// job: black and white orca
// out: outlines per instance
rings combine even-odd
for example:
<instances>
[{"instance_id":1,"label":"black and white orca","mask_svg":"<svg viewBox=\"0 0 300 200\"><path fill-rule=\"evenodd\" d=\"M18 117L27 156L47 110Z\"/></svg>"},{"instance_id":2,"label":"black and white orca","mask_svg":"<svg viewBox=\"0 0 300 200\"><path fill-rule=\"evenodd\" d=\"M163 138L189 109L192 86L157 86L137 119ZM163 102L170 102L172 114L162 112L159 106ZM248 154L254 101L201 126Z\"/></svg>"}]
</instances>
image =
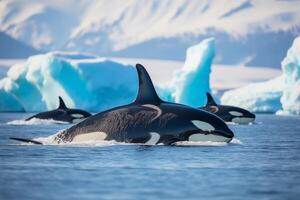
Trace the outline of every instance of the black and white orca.
<instances>
[{"instance_id":1,"label":"black and white orca","mask_svg":"<svg viewBox=\"0 0 300 200\"><path fill-rule=\"evenodd\" d=\"M71 123L76 123L81 121L90 116L91 116L91 114L83 110L77 109L69 109L65 104L62 98L59 95L59 105L57 109L45 112L42 112L30 117L25 120L28 121L34 118L41 119L47 119L47 120L51 119L57 121Z\"/></svg>"},{"instance_id":2,"label":"black and white orca","mask_svg":"<svg viewBox=\"0 0 300 200\"><path fill-rule=\"evenodd\" d=\"M136 100L131 104L114 108L94 115L75 125L56 134L53 138L53 142L57 144L77 142L112 140L119 142L144 144L149 145L153 145L161 143L167 145L188 141L196 142L200 141L225 142L230 142L234 136L233 133L222 119L211 113L184 105L166 102L159 98L155 90L152 82L145 68L141 65L137 63L136 68L138 73L139 83L139 88ZM43 142L24 139L12 138L17 140L39 144Z\"/></svg>"},{"instance_id":3,"label":"black and white orca","mask_svg":"<svg viewBox=\"0 0 300 200\"><path fill-rule=\"evenodd\" d=\"M226 105L218 105L214 100L210 93L206 93L207 97L207 102L206 106L202 107L200 107L200 109L205 110L209 112L213 113L221 118L226 122L233 122L239 124L247 124L253 122L255 119L255 114L252 113L244 109L238 107Z\"/></svg>"}]
</instances>

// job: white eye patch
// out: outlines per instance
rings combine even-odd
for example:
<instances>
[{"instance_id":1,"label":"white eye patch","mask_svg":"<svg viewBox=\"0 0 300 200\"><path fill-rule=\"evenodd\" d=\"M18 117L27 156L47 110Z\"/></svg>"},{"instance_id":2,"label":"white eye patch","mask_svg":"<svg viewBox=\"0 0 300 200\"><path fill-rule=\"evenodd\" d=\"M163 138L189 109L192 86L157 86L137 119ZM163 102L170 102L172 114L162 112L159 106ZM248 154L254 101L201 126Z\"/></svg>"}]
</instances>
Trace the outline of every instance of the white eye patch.
<instances>
[{"instance_id":1,"label":"white eye patch","mask_svg":"<svg viewBox=\"0 0 300 200\"><path fill-rule=\"evenodd\" d=\"M233 116L243 116L243 114L239 112L235 111L229 111L229 115L230 114Z\"/></svg>"},{"instance_id":2,"label":"white eye patch","mask_svg":"<svg viewBox=\"0 0 300 200\"><path fill-rule=\"evenodd\" d=\"M81 118L85 116L81 114L80 114L71 114L72 117L77 118Z\"/></svg>"},{"instance_id":3,"label":"white eye patch","mask_svg":"<svg viewBox=\"0 0 300 200\"><path fill-rule=\"evenodd\" d=\"M210 132L215 130L215 128L210 124L209 123L197 120L192 120L194 121L191 121L196 127L204 131L206 131Z\"/></svg>"}]
</instances>

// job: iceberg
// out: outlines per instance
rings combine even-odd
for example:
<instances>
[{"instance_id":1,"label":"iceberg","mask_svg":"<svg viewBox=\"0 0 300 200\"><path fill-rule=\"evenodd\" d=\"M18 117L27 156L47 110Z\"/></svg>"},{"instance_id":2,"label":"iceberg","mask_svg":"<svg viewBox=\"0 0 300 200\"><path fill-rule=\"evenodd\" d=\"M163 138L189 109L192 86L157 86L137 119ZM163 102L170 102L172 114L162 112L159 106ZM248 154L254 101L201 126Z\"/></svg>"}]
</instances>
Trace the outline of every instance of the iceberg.
<instances>
[{"instance_id":1,"label":"iceberg","mask_svg":"<svg viewBox=\"0 0 300 200\"><path fill-rule=\"evenodd\" d=\"M69 107L75 107L95 112L130 103L135 99L137 93L138 83L135 66L130 65L126 65L113 60L79 53L55 52L49 52L49 53L32 56L27 59L25 63L13 65L9 70L6 77L0 80L0 111L19 111L34 112L54 109L58 106L57 97L61 95ZM175 73L172 80L163 86L156 85L159 94L163 99L186 104L193 106L198 106L204 104L205 100L205 92L210 91L209 80L211 65L214 55L214 39L210 38L203 41L187 50L187 54L186 61L183 68Z\"/></svg>"},{"instance_id":2,"label":"iceberg","mask_svg":"<svg viewBox=\"0 0 300 200\"><path fill-rule=\"evenodd\" d=\"M206 92L210 92L210 81L211 66L213 59L215 55L215 42L214 38L209 38L204 40L200 43L196 45L189 47L186 52L186 59L183 67L179 70L175 72L172 81L164 86L160 86L159 90L164 99L175 102L184 104L195 107L199 107L206 104Z\"/></svg>"},{"instance_id":3,"label":"iceberg","mask_svg":"<svg viewBox=\"0 0 300 200\"><path fill-rule=\"evenodd\" d=\"M5 81L6 80L2 80L1 82L0 80L0 111L5 112L16 111L20 112L24 112L25 111L22 105L10 92L5 90L6 85L11 86L6 83L9 83L9 80Z\"/></svg>"},{"instance_id":4,"label":"iceberg","mask_svg":"<svg viewBox=\"0 0 300 200\"><path fill-rule=\"evenodd\" d=\"M25 63L12 66L8 72L6 78L2 79L0 83L1 99L5 96L12 99L17 103L5 100L1 101L1 108L11 111L21 111L23 110L33 112L46 110L50 110L56 108L58 103L57 99L59 95L62 96L68 106L82 108L93 111L110 108L110 107L132 101L136 91L137 79L135 70L133 66L125 65L102 58L74 53L50 52L50 53L29 57Z\"/></svg>"},{"instance_id":5,"label":"iceberg","mask_svg":"<svg viewBox=\"0 0 300 200\"><path fill-rule=\"evenodd\" d=\"M295 114L299 115L300 113L300 37L297 37L294 41L292 47L288 50L287 55L282 62L282 66L284 86L283 93L281 98L280 101L282 105L282 109L282 113L291 114Z\"/></svg>"},{"instance_id":6,"label":"iceberg","mask_svg":"<svg viewBox=\"0 0 300 200\"><path fill-rule=\"evenodd\" d=\"M300 114L300 37L297 37L294 41L291 48L288 51L286 56L281 64L282 72L280 76L265 82L251 84L241 88L230 90L224 93L221 99L221 103L224 104L239 106L254 112L275 112L278 114Z\"/></svg>"},{"instance_id":7,"label":"iceberg","mask_svg":"<svg viewBox=\"0 0 300 200\"><path fill-rule=\"evenodd\" d=\"M283 85L283 78L284 77L280 76L276 78L268 81L250 84L243 87L227 91L222 95L221 100L221 104L228 105L232 105L240 107L257 113L260 112L268 112L273 113L282 108L281 107L280 99L282 95Z\"/></svg>"}]
</instances>

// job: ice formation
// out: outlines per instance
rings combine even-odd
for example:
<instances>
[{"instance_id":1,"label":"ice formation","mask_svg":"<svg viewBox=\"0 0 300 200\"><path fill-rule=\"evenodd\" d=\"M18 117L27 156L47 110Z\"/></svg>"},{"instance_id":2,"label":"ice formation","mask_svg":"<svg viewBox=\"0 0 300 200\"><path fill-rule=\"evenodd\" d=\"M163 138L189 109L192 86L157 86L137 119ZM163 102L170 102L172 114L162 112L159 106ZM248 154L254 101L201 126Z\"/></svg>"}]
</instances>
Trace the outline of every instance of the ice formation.
<instances>
[{"instance_id":1,"label":"ice formation","mask_svg":"<svg viewBox=\"0 0 300 200\"><path fill-rule=\"evenodd\" d=\"M239 106L250 110L256 112L276 112L279 114L300 114L300 46L300 37L297 37L294 41L292 47L288 51L286 56L281 64L282 70L282 75L278 77L265 82L251 84L247 86L225 92L221 99L222 104L227 104Z\"/></svg>"},{"instance_id":2,"label":"ice formation","mask_svg":"<svg viewBox=\"0 0 300 200\"><path fill-rule=\"evenodd\" d=\"M49 53L29 57L25 63L15 65L11 67L4 79L0 80L0 111L26 111L31 112L55 109L58 104L58 96L62 96L68 107L75 107L96 112L120 105L130 103L135 99L138 86L136 71L134 67L130 65L126 65L107 59L76 53L51 52ZM211 67L211 63L214 56L214 39L207 39L187 50L187 56L185 64L182 69L175 73L172 81L166 86L157 86L159 95L164 99L195 106L199 106L205 102L205 92L210 90L209 85L209 78Z\"/></svg>"},{"instance_id":3,"label":"ice formation","mask_svg":"<svg viewBox=\"0 0 300 200\"><path fill-rule=\"evenodd\" d=\"M293 114L300 114L300 37L297 37L294 41L292 47L288 50L287 55L285 58L282 62L282 67L284 82L284 87L283 94L280 100L282 107L284 113Z\"/></svg>"},{"instance_id":4,"label":"ice formation","mask_svg":"<svg viewBox=\"0 0 300 200\"><path fill-rule=\"evenodd\" d=\"M56 108L58 104L58 95L62 96L68 106L81 108L93 111L109 108L113 105L118 105L132 101L136 91L137 79L135 69L131 66L124 65L102 58L73 53L68 53L53 52L45 54L30 57L25 63L12 66L8 72L6 78L2 79L0 83L1 99L1 109L12 111L37 111L48 110ZM11 99L7 100L2 100L3 96Z\"/></svg>"},{"instance_id":5,"label":"ice formation","mask_svg":"<svg viewBox=\"0 0 300 200\"><path fill-rule=\"evenodd\" d=\"M209 82L211 70L211 66L215 53L215 47L213 38L208 38L203 41L197 45L191 47L187 49L185 63L183 67L179 70L175 72L173 79L167 86L161 86L164 88L164 92L166 92L161 95L166 99L176 102L192 106L197 107L204 105L206 101L205 93L210 91L210 87Z\"/></svg>"},{"instance_id":6,"label":"ice formation","mask_svg":"<svg viewBox=\"0 0 300 200\"><path fill-rule=\"evenodd\" d=\"M238 106L254 112L275 112L281 108L280 98L282 95L283 84L283 80L282 76L276 78L265 82L253 83L243 87L231 90L225 92L221 98L221 104Z\"/></svg>"}]
</instances>

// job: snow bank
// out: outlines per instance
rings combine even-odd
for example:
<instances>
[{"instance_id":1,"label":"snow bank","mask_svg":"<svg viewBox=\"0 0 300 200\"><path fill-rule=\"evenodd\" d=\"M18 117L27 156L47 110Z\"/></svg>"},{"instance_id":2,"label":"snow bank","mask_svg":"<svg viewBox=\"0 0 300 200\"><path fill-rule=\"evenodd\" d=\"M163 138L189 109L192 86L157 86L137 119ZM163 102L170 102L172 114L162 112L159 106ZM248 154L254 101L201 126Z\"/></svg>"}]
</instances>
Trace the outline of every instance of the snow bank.
<instances>
[{"instance_id":1,"label":"snow bank","mask_svg":"<svg viewBox=\"0 0 300 200\"><path fill-rule=\"evenodd\" d=\"M300 37L297 37L294 41L292 47L289 49L287 54L281 64L282 68L282 75L278 77L265 82L251 84L247 86L240 88L228 91L224 93L221 99L222 104L226 104L239 106L250 110L256 112L276 112L279 114L300 114L300 46Z\"/></svg>"},{"instance_id":2,"label":"snow bank","mask_svg":"<svg viewBox=\"0 0 300 200\"><path fill-rule=\"evenodd\" d=\"M75 107L92 111L99 111L132 102L136 97L138 85L137 75L135 67L131 65L125 65L108 59L75 53L52 52L48 53L29 57L25 63L15 65L11 67L4 79L0 80L0 111L26 111L31 112L55 109L58 103L58 96L62 96L66 103L70 107ZM214 56L214 39L208 39L195 46L188 49L186 61L182 69L176 72L171 82L165 86L157 86L160 95L163 99L198 106L205 102L205 92L210 90L209 85L209 77L212 60Z\"/></svg>"}]
</instances>

